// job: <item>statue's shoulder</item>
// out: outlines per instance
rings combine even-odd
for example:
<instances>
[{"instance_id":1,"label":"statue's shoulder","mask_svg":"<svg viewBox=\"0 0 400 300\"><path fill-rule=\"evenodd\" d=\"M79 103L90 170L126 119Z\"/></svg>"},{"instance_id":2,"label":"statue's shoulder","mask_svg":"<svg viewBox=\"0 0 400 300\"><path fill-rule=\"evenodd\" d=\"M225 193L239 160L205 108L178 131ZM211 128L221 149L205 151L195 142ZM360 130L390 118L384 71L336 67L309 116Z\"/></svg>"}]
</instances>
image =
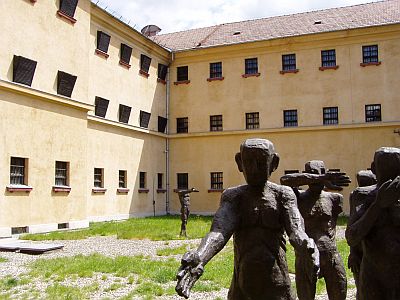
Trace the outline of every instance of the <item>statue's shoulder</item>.
<instances>
[{"instance_id":1,"label":"statue's shoulder","mask_svg":"<svg viewBox=\"0 0 400 300\"><path fill-rule=\"evenodd\" d=\"M241 185L233 187L232 187L225 189L221 196L221 201L225 201L232 202L239 201L239 198L240 200L242 194L246 191L248 186L246 185Z\"/></svg>"},{"instance_id":2,"label":"statue's shoulder","mask_svg":"<svg viewBox=\"0 0 400 300\"><path fill-rule=\"evenodd\" d=\"M279 195L294 195L294 192L292 188L288 186L282 185L272 182L268 182L268 186L270 190Z\"/></svg>"},{"instance_id":3,"label":"statue's shoulder","mask_svg":"<svg viewBox=\"0 0 400 300\"><path fill-rule=\"evenodd\" d=\"M367 196L373 193L375 193L376 189L376 185L370 185L372 186L361 187L357 187L352 193L354 197L358 197Z\"/></svg>"}]
</instances>

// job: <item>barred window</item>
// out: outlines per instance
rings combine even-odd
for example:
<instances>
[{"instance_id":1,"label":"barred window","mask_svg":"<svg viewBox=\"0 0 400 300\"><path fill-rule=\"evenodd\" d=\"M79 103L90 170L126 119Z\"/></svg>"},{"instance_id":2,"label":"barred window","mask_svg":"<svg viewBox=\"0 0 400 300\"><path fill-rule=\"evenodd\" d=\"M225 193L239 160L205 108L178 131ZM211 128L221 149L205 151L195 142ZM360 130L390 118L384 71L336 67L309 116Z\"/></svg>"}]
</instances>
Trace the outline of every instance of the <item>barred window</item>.
<instances>
[{"instance_id":1,"label":"barred window","mask_svg":"<svg viewBox=\"0 0 400 300\"><path fill-rule=\"evenodd\" d=\"M222 78L222 62L217 62L215 63L210 63L210 78Z\"/></svg>"},{"instance_id":2,"label":"barred window","mask_svg":"<svg viewBox=\"0 0 400 300\"><path fill-rule=\"evenodd\" d=\"M158 173L157 176L157 188L159 189L163 189L163 173Z\"/></svg>"},{"instance_id":3,"label":"barred window","mask_svg":"<svg viewBox=\"0 0 400 300\"><path fill-rule=\"evenodd\" d=\"M180 81L187 81L188 79L188 66L180 66L182 67L177 67L177 79L178 83Z\"/></svg>"},{"instance_id":4,"label":"barred window","mask_svg":"<svg viewBox=\"0 0 400 300\"><path fill-rule=\"evenodd\" d=\"M177 189L188 189L188 173L177 173Z\"/></svg>"},{"instance_id":5,"label":"barred window","mask_svg":"<svg viewBox=\"0 0 400 300\"><path fill-rule=\"evenodd\" d=\"M259 128L259 113L257 112L252 112L250 113L246 113L246 129L255 129Z\"/></svg>"},{"instance_id":6,"label":"barred window","mask_svg":"<svg viewBox=\"0 0 400 300\"><path fill-rule=\"evenodd\" d=\"M366 122L374 122L381 121L381 104L373 104L371 105L365 105L365 116Z\"/></svg>"},{"instance_id":7,"label":"barred window","mask_svg":"<svg viewBox=\"0 0 400 300\"><path fill-rule=\"evenodd\" d=\"M326 125L338 124L338 107L327 107L323 108L323 124Z\"/></svg>"},{"instance_id":8,"label":"barred window","mask_svg":"<svg viewBox=\"0 0 400 300\"><path fill-rule=\"evenodd\" d=\"M321 63L322 67L335 67L336 65L336 54L335 49L331 49L333 50L325 50L321 51Z\"/></svg>"},{"instance_id":9,"label":"barred window","mask_svg":"<svg viewBox=\"0 0 400 300\"><path fill-rule=\"evenodd\" d=\"M188 131L188 117L185 117L181 118L177 118L177 133L187 133Z\"/></svg>"},{"instance_id":10,"label":"barred window","mask_svg":"<svg viewBox=\"0 0 400 300\"><path fill-rule=\"evenodd\" d=\"M146 172L140 172L139 175L139 188L142 189L146 189Z\"/></svg>"},{"instance_id":11,"label":"barred window","mask_svg":"<svg viewBox=\"0 0 400 300\"><path fill-rule=\"evenodd\" d=\"M168 67L166 65L162 64L159 63L158 66L158 78L164 81L166 80L166 76L168 71Z\"/></svg>"},{"instance_id":12,"label":"barred window","mask_svg":"<svg viewBox=\"0 0 400 300\"><path fill-rule=\"evenodd\" d=\"M103 188L104 186L104 169L102 168L94 168L94 187L99 188Z\"/></svg>"},{"instance_id":13,"label":"barred window","mask_svg":"<svg viewBox=\"0 0 400 300\"><path fill-rule=\"evenodd\" d=\"M15 157L11 157L10 172L10 184L15 185L26 185L25 175L26 159L24 158Z\"/></svg>"},{"instance_id":14,"label":"barred window","mask_svg":"<svg viewBox=\"0 0 400 300\"><path fill-rule=\"evenodd\" d=\"M249 59L245 59L245 74L257 74L258 72L258 59L256 58L251 58Z\"/></svg>"},{"instance_id":15,"label":"barred window","mask_svg":"<svg viewBox=\"0 0 400 300\"><path fill-rule=\"evenodd\" d=\"M210 131L222 131L223 129L223 122L222 115L213 115L211 116L210 117Z\"/></svg>"},{"instance_id":16,"label":"barred window","mask_svg":"<svg viewBox=\"0 0 400 300\"><path fill-rule=\"evenodd\" d=\"M126 188L127 186L127 171L125 170L119 170L119 188Z\"/></svg>"},{"instance_id":17,"label":"barred window","mask_svg":"<svg viewBox=\"0 0 400 300\"><path fill-rule=\"evenodd\" d=\"M68 16L73 18L75 13L76 8L78 3L78 0L60 0L60 5L59 9L60 11Z\"/></svg>"},{"instance_id":18,"label":"barred window","mask_svg":"<svg viewBox=\"0 0 400 300\"><path fill-rule=\"evenodd\" d=\"M378 61L378 45L371 45L367 46L363 46L362 48L363 56L363 63L379 62Z\"/></svg>"},{"instance_id":19,"label":"barred window","mask_svg":"<svg viewBox=\"0 0 400 300\"><path fill-rule=\"evenodd\" d=\"M71 97L77 78L78 77L61 71L58 71L57 80L57 94L62 95L67 97Z\"/></svg>"},{"instance_id":20,"label":"barred window","mask_svg":"<svg viewBox=\"0 0 400 300\"><path fill-rule=\"evenodd\" d=\"M141 110L140 111L140 127L147 128L148 128L149 123L151 115L152 114Z\"/></svg>"},{"instance_id":21,"label":"barred window","mask_svg":"<svg viewBox=\"0 0 400 300\"><path fill-rule=\"evenodd\" d=\"M120 61L125 64L128 65L129 65L132 53L132 48L129 46L125 44L121 43L120 54Z\"/></svg>"},{"instance_id":22,"label":"barred window","mask_svg":"<svg viewBox=\"0 0 400 300\"><path fill-rule=\"evenodd\" d=\"M211 189L219 190L223 189L223 172L211 172Z\"/></svg>"},{"instance_id":23,"label":"barred window","mask_svg":"<svg viewBox=\"0 0 400 300\"><path fill-rule=\"evenodd\" d=\"M68 178L68 163L66 162L60 161L56 161L55 164L55 185L58 186L67 186L69 185Z\"/></svg>"},{"instance_id":24,"label":"barred window","mask_svg":"<svg viewBox=\"0 0 400 300\"><path fill-rule=\"evenodd\" d=\"M284 127L293 127L298 126L298 123L297 110L284 110L283 115L284 113Z\"/></svg>"},{"instance_id":25,"label":"barred window","mask_svg":"<svg viewBox=\"0 0 400 300\"><path fill-rule=\"evenodd\" d=\"M33 60L20 56L18 56L14 55L13 62L13 82L20 83L26 85L31 86L34 76L37 64L37 62Z\"/></svg>"},{"instance_id":26,"label":"barred window","mask_svg":"<svg viewBox=\"0 0 400 300\"><path fill-rule=\"evenodd\" d=\"M143 54L141 54L140 65L140 70L148 74L151 63L151 58Z\"/></svg>"},{"instance_id":27,"label":"barred window","mask_svg":"<svg viewBox=\"0 0 400 300\"><path fill-rule=\"evenodd\" d=\"M109 52L108 51L110 40L111 39L110 35L109 35L102 31L97 31L97 49L105 53Z\"/></svg>"},{"instance_id":28,"label":"barred window","mask_svg":"<svg viewBox=\"0 0 400 300\"><path fill-rule=\"evenodd\" d=\"M131 108L132 107L121 104L119 106L119 122L126 123L130 122L129 121L131 110Z\"/></svg>"},{"instance_id":29,"label":"barred window","mask_svg":"<svg viewBox=\"0 0 400 300\"><path fill-rule=\"evenodd\" d=\"M95 115L98 116L105 118L109 103L109 100L99 97L96 96L95 101Z\"/></svg>"},{"instance_id":30,"label":"barred window","mask_svg":"<svg viewBox=\"0 0 400 300\"><path fill-rule=\"evenodd\" d=\"M282 55L282 69L283 71L292 70L296 70L296 55L294 54L288 54L286 55Z\"/></svg>"}]
</instances>

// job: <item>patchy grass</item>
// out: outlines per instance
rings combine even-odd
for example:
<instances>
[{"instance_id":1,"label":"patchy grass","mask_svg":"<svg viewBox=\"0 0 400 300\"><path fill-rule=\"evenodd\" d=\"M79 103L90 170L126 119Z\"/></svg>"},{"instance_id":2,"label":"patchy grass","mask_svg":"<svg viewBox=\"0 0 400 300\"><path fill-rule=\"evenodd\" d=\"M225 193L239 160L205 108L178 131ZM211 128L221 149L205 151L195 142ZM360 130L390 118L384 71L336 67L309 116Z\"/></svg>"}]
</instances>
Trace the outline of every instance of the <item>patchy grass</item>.
<instances>
[{"instance_id":1,"label":"patchy grass","mask_svg":"<svg viewBox=\"0 0 400 300\"><path fill-rule=\"evenodd\" d=\"M184 245L178 247L172 248L168 248L158 249L155 253L159 256L167 256L183 254L188 251L188 244L184 244Z\"/></svg>"},{"instance_id":2,"label":"patchy grass","mask_svg":"<svg viewBox=\"0 0 400 300\"><path fill-rule=\"evenodd\" d=\"M51 300L73 300L88 299L88 292L87 288L79 288L77 287L65 286L57 283L48 287L46 290L46 299Z\"/></svg>"},{"instance_id":3,"label":"patchy grass","mask_svg":"<svg viewBox=\"0 0 400 300\"><path fill-rule=\"evenodd\" d=\"M344 215L340 215L338 218L337 222L337 226L347 226L348 218L348 216Z\"/></svg>"},{"instance_id":4,"label":"patchy grass","mask_svg":"<svg viewBox=\"0 0 400 300\"><path fill-rule=\"evenodd\" d=\"M159 217L136 218L123 221L113 222L91 223L89 228L84 230L62 231L53 232L45 234L31 234L23 235L21 239L33 240L37 241L46 240L75 240L84 239L93 236L108 236L115 235L121 239L139 239L162 240L168 240L187 239L184 237L179 236L181 220L178 216L163 216ZM187 227L188 239L201 238L208 232L212 221L212 217L198 216L192 215L189 219Z\"/></svg>"}]
</instances>

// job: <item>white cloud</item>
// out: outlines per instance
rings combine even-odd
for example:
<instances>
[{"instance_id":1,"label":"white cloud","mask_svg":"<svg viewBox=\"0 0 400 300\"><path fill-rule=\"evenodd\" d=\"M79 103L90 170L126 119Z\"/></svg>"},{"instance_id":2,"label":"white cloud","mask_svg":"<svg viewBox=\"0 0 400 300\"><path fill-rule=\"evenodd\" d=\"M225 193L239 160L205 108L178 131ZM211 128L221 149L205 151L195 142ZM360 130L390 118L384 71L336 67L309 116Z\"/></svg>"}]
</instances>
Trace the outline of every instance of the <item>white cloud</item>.
<instances>
[{"instance_id":1,"label":"white cloud","mask_svg":"<svg viewBox=\"0 0 400 300\"><path fill-rule=\"evenodd\" d=\"M161 0L99 0L99 5L103 8L107 6L107 10L122 16L125 21L130 20L130 25L136 25L135 28L139 30L146 25L154 24L162 28L162 33L166 33L218 24L266 17L307 11L327 8L345 6L370 2L373 0L328 0L324 1L318 0L243 0L204 0L198 1L176 0L163 1ZM92 0L96 3L98 0Z\"/></svg>"}]
</instances>

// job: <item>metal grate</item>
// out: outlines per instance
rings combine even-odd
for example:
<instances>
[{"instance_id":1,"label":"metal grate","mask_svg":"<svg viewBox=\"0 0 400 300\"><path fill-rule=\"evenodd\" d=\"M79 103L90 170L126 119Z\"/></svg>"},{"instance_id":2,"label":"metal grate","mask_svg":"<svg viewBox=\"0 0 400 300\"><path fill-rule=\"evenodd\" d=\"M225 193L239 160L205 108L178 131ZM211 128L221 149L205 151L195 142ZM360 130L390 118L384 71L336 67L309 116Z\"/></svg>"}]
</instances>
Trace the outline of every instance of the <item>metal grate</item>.
<instances>
[{"instance_id":1,"label":"metal grate","mask_svg":"<svg viewBox=\"0 0 400 300\"><path fill-rule=\"evenodd\" d=\"M180 189L188 189L188 173L177 173L177 188Z\"/></svg>"},{"instance_id":2,"label":"metal grate","mask_svg":"<svg viewBox=\"0 0 400 300\"><path fill-rule=\"evenodd\" d=\"M149 71L149 70L151 63L151 58L143 54L141 54L140 64L140 68L142 72L148 73Z\"/></svg>"},{"instance_id":3,"label":"metal grate","mask_svg":"<svg viewBox=\"0 0 400 300\"><path fill-rule=\"evenodd\" d=\"M363 56L363 63L379 62L378 61L378 45L371 45L367 46L363 46L362 48Z\"/></svg>"},{"instance_id":4,"label":"metal grate","mask_svg":"<svg viewBox=\"0 0 400 300\"><path fill-rule=\"evenodd\" d=\"M100 97L96 97L95 100L95 115L104 118L106 115L107 109L109 104L109 100Z\"/></svg>"},{"instance_id":5,"label":"metal grate","mask_svg":"<svg viewBox=\"0 0 400 300\"><path fill-rule=\"evenodd\" d=\"M259 113L257 112L252 112L250 113L246 113L246 129L258 129L259 127Z\"/></svg>"},{"instance_id":6,"label":"metal grate","mask_svg":"<svg viewBox=\"0 0 400 300\"><path fill-rule=\"evenodd\" d=\"M97 49L101 50L102 52L107 53L111 37L109 35L102 31L97 31Z\"/></svg>"},{"instance_id":7,"label":"metal grate","mask_svg":"<svg viewBox=\"0 0 400 300\"><path fill-rule=\"evenodd\" d=\"M178 83L180 81L187 81L188 79L188 66L180 66L182 67L177 67L177 79Z\"/></svg>"},{"instance_id":8,"label":"metal grate","mask_svg":"<svg viewBox=\"0 0 400 300\"><path fill-rule=\"evenodd\" d=\"M10 172L10 184L15 185L25 185L25 158L11 157Z\"/></svg>"},{"instance_id":9,"label":"metal grate","mask_svg":"<svg viewBox=\"0 0 400 300\"><path fill-rule=\"evenodd\" d=\"M287 70L296 70L296 55L294 54L289 54L285 55L282 55L282 70L286 71Z\"/></svg>"},{"instance_id":10,"label":"metal grate","mask_svg":"<svg viewBox=\"0 0 400 300\"><path fill-rule=\"evenodd\" d=\"M335 49L331 49L333 50L325 50L321 51L321 66L324 67L335 67L336 65L336 54Z\"/></svg>"},{"instance_id":11,"label":"metal grate","mask_svg":"<svg viewBox=\"0 0 400 300\"><path fill-rule=\"evenodd\" d=\"M210 116L210 131L222 131L223 129L223 120L222 115L212 115L214 116Z\"/></svg>"},{"instance_id":12,"label":"metal grate","mask_svg":"<svg viewBox=\"0 0 400 300\"><path fill-rule=\"evenodd\" d=\"M167 123L167 118L166 118L159 116L158 117L158 132L164 133L166 129Z\"/></svg>"},{"instance_id":13,"label":"metal grate","mask_svg":"<svg viewBox=\"0 0 400 300\"><path fill-rule=\"evenodd\" d=\"M67 15L71 17L75 17L74 16L78 2L78 0L60 0L60 11Z\"/></svg>"},{"instance_id":14,"label":"metal grate","mask_svg":"<svg viewBox=\"0 0 400 300\"><path fill-rule=\"evenodd\" d=\"M376 122L381 121L381 105L379 104L374 104L370 105L365 105L365 116L366 122Z\"/></svg>"},{"instance_id":15,"label":"metal grate","mask_svg":"<svg viewBox=\"0 0 400 300\"><path fill-rule=\"evenodd\" d=\"M58 186L68 186L68 166L67 162L57 161L56 160L55 173L55 185Z\"/></svg>"},{"instance_id":16,"label":"metal grate","mask_svg":"<svg viewBox=\"0 0 400 300\"><path fill-rule=\"evenodd\" d=\"M181 118L177 118L177 133L187 133L188 131L188 117L185 117Z\"/></svg>"},{"instance_id":17,"label":"metal grate","mask_svg":"<svg viewBox=\"0 0 400 300\"><path fill-rule=\"evenodd\" d=\"M256 58L251 58L249 59L245 59L245 74L257 74L258 72L258 59Z\"/></svg>"},{"instance_id":18,"label":"metal grate","mask_svg":"<svg viewBox=\"0 0 400 300\"><path fill-rule=\"evenodd\" d=\"M210 63L210 78L222 78L222 62L217 62L215 63Z\"/></svg>"},{"instance_id":19,"label":"metal grate","mask_svg":"<svg viewBox=\"0 0 400 300\"><path fill-rule=\"evenodd\" d=\"M94 168L94 187L101 188L103 188L103 169L101 168Z\"/></svg>"},{"instance_id":20,"label":"metal grate","mask_svg":"<svg viewBox=\"0 0 400 300\"><path fill-rule=\"evenodd\" d=\"M219 190L223 189L223 172L212 172L211 175L211 189L215 189Z\"/></svg>"},{"instance_id":21,"label":"metal grate","mask_svg":"<svg viewBox=\"0 0 400 300\"><path fill-rule=\"evenodd\" d=\"M121 43L120 53L120 57L121 61L129 65L132 53L132 48L129 46L125 44Z\"/></svg>"},{"instance_id":22,"label":"metal grate","mask_svg":"<svg viewBox=\"0 0 400 300\"><path fill-rule=\"evenodd\" d=\"M297 110L284 110L283 114L284 116L284 127L293 127L298 126L298 121Z\"/></svg>"},{"instance_id":23,"label":"metal grate","mask_svg":"<svg viewBox=\"0 0 400 300\"><path fill-rule=\"evenodd\" d=\"M148 128L149 123L151 115L152 114L144 111L140 111L140 127L147 128Z\"/></svg>"},{"instance_id":24,"label":"metal grate","mask_svg":"<svg viewBox=\"0 0 400 300\"><path fill-rule=\"evenodd\" d=\"M325 125L329 125L338 124L338 107L326 107L324 108L323 109L323 124Z\"/></svg>"},{"instance_id":25,"label":"metal grate","mask_svg":"<svg viewBox=\"0 0 400 300\"><path fill-rule=\"evenodd\" d=\"M168 66L167 66L163 64L158 64L158 78L164 81L166 80L166 76L168 71Z\"/></svg>"},{"instance_id":26,"label":"metal grate","mask_svg":"<svg viewBox=\"0 0 400 300\"><path fill-rule=\"evenodd\" d=\"M20 83L26 85L31 86L37 64L37 62L33 60L20 56L18 56L14 55L13 62L13 82Z\"/></svg>"},{"instance_id":27,"label":"metal grate","mask_svg":"<svg viewBox=\"0 0 400 300\"><path fill-rule=\"evenodd\" d=\"M131 111L131 107L121 104L119 106L119 122L126 123L130 122L129 121Z\"/></svg>"},{"instance_id":28,"label":"metal grate","mask_svg":"<svg viewBox=\"0 0 400 300\"><path fill-rule=\"evenodd\" d=\"M61 71L58 71L57 82L57 94L62 95L67 97L71 97L77 78L78 77Z\"/></svg>"}]
</instances>

